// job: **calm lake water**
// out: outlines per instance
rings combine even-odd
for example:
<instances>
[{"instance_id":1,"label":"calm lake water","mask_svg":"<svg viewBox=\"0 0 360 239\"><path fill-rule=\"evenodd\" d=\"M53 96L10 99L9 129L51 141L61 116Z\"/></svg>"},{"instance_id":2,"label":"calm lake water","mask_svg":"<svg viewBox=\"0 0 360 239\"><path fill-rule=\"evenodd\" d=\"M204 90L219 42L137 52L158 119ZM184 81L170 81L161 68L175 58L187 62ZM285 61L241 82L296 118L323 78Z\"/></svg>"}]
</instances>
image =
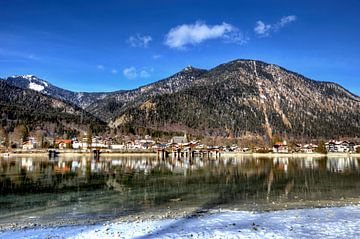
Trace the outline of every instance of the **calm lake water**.
<instances>
[{"instance_id":1,"label":"calm lake water","mask_svg":"<svg viewBox=\"0 0 360 239\"><path fill-rule=\"evenodd\" d=\"M186 159L171 159L163 161L151 156L105 157L95 160L90 157L68 157L62 156L53 160L36 157L12 157L8 159L0 159L0 225L16 222L21 223L36 222L41 223L58 222L73 223L94 222L144 213L150 214L167 210L181 211L188 207L199 210L209 209L268 210L333 205L343 205L353 202L358 204L360 193L360 158L349 157L307 158L289 158L285 157L267 158L256 158L251 156L223 157L219 160L196 158L192 160Z\"/></svg>"}]
</instances>

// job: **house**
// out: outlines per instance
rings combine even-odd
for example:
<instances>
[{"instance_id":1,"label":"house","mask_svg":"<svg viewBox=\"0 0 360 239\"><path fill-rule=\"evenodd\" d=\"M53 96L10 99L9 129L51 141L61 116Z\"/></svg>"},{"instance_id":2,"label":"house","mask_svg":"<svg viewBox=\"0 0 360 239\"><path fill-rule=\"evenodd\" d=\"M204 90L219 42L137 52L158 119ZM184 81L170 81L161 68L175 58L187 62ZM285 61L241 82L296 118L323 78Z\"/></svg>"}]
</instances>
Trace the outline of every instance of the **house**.
<instances>
[{"instance_id":1,"label":"house","mask_svg":"<svg viewBox=\"0 0 360 239\"><path fill-rule=\"evenodd\" d=\"M138 148L145 149L151 148L156 142L154 140L148 139L138 139L134 141L134 146Z\"/></svg>"},{"instance_id":2,"label":"house","mask_svg":"<svg viewBox=\"0 0 360 239\"><path fill-rule=\"evenodd\" d=\"M337 150L335 141L330 141L326 143L325 142L325 147L328 153L329 152L336 152L336 150Z\"/></svg>"},{"instance_id":3,"label":"house","mask_svg":"<svg viewBox=\"0 0 360 239\"><path fill-rule=\"evenodd\" d=\"M55 140L55 146L56 146L60 149L71 149L72 147L72 145L73 141L68 139L59 139Z\"/></svg>"},{"instance_id":4,"label":"house","mask_svg":"<svg viewBox=\"0 0 360 239\"><path fill-rule=\"evenodd\" d=\"M276 153L288 153L288 149L287 142L285 141L281 142L281 141L277 142L273 145L273 152Z\"/></svg>"},{"instance_id":5,"label":"house","mask_svg":"<svg viewBox=\"0 0 360 239\"><path fill-rule=\"evenodd\" d=\"M31 150L35 148L36 148L37 143L35 139L33 137L29 137L28 140L23 143L22 148L22 149L27 150Z\"/></svg>"},{"instance_id":6,"label":"house","mask_svg":"<svg viewBox=\"0 0 360 239\"><path fill-rule=\"evenodd\" d=\"M353 142L349 142L349 152L356 152L356 144Z\"/></svg>"},{"instance_id":7,"label":"house","mask_svg":"<svg viewBox=\"0 0 360 239\"><path fill-rule=\"evenodd\" d=\"M30 140L25 142L24 142L22 146L22 149L27 150L31 150L35 148L35 144Z\"/></svg>"},{"instance_id":8,"label":"house","mask_svg":"<svg viewBox=\"0 0 360 239\"><path fill-rule=\"evenodd\" d=\"M124 149L127 147L123 144L114 144L110 145L110 148L114 150L119 150Z\"/></svg>"},{"instance_id":9,"label":"house","mask_svg":"<svg viewBox=\"0 0 360 239\"><path fill-rule=\"evenodd\" d=\"M317 148L319 146L311 143L310 144L306 144L303 146L301 151L305 153L313 153Z\"/></svg>"},{"instance_id":10,"label":"house","mask_svg":"<svg viewBox=\"0 0 360 239\"><path fill-rule=\"evenodd\" d=\"M354 142L346 141L338 141L332 140L328 142L324 144L325 145L327 152L335 152L339 153L350 152L355 152L356 150L355 144Z\"/></svg>"},{"instance_id":11,"label":"house","mask_svg":"<svg viewBox=\"0 0 360 239\"><path fill-rule=\"evenodd\" d=\"M184 136L176 136L172 137L171 141L170 142L170 143L175 144L183 144L188 143L187 135L185 133Z\"/></svg>"}]
</instances>

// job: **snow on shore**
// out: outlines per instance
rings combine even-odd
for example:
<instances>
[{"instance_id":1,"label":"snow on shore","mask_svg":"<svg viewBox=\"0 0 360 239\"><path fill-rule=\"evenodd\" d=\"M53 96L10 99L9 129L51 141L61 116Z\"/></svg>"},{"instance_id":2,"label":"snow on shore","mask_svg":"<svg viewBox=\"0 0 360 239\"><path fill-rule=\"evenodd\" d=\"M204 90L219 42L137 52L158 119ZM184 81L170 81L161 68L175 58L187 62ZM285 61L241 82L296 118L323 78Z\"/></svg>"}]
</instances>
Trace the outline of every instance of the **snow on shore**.
<instances>
[{"instance_id":1,"label":"snow on shore","mask_svg":"<svg viewBox=\"0 0 360 239\"><path fill-rule=\"evenodd\" d=\"M303 209L257 213L240 211L226 211L215 213L204 214L191 217L172 219L146 220L141 220L133 222L114 222L106 224L96 225L69 226L6 231L0 233L0 238L77 238L81 239L100 238L360 238L360 206L346 206L348 207L331 208Z\"/></svg>"}]
</instances>

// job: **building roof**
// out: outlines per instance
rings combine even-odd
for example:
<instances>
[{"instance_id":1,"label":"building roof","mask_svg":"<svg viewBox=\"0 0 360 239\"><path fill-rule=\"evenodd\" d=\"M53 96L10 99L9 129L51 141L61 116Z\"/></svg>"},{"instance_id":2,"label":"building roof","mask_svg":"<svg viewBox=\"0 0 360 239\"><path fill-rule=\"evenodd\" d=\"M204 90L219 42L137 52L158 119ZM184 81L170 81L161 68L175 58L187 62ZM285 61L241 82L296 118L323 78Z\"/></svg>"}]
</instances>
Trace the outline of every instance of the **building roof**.
<instances>
[{"instance_id":1,"label":"building roof","mask_svg":"<svg viewBox=\"0 0 360 239\"><path fill-rule=\"evenodd\" d=\"M71 144L72 142L72 140L62 139L57 139L56 141L55 139L55 144L65 143L66 144Z\"/></svg>"},{"instance_id":2,"label":"building roof","mask_svg":"<svg viewBox=\"0 0 360 239\"><path fill-rule=\"evenodd\" d=\"M275 144L273 145L278 146L284 146L288 145L284 142L282 142L278 141L280 142L275 142Z\"/></svg>"}]
</instances>

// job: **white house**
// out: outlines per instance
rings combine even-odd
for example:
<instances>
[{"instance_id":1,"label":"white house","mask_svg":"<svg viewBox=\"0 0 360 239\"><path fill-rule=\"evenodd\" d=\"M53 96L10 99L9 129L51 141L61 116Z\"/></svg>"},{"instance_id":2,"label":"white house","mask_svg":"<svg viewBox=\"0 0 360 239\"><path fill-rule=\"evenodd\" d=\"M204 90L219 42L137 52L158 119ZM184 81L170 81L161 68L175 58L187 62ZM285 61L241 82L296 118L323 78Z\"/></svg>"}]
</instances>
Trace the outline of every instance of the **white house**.
<instances>
[{"instance_id":1,"label":"white house","mask_svg":"<svg viewBox=\"0 0 360 239\"><path fill-rule=\"evenodd\" d=\"M31 150L37 147L36 146L37 143L35 139L36 138L30 137L29 136L28 140L23 143L22 148L22 149L27 150Z\"/></svg>"}]
</instances>

